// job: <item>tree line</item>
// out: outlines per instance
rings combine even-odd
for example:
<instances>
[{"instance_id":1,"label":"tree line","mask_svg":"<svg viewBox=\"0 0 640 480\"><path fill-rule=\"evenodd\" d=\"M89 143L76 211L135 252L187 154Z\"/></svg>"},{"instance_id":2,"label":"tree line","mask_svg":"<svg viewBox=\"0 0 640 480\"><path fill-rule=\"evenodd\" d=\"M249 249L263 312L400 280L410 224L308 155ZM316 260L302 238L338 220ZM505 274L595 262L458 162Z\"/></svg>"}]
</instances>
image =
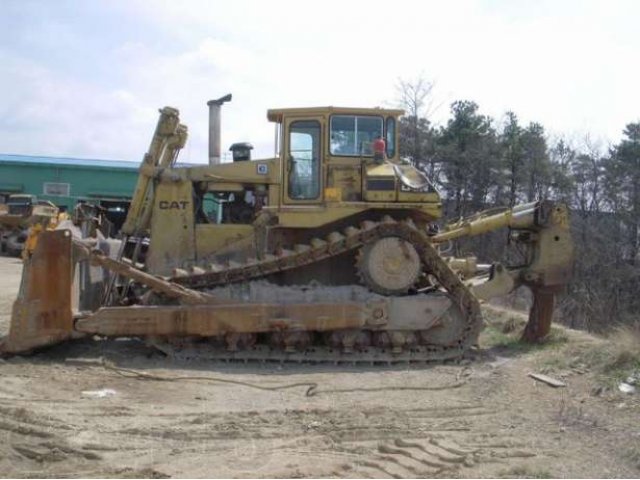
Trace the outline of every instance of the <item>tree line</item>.
<instances>
[{"instance_id":1,"label":"tree line","mask_svg":"<svg viewBox=\"0 0 640 480\"><path fill-rule=\"evenodd\" d=\"M539 122L522 123L514 112L508 112L499 120L483 114L476 102L465 100L454 101L450 106L450 115L445 125L435 125L430 120L433 85L423 79L411 82L399 81L399 100L406 113L400 122L400 153L426 172L442 194L446 218L455 219L489 208L546 199L564 202L570 207L572 233L575 245L576 262L573 279L559 303L561 320L572 326L600 332L615 324L640 322L640 196L640 122L630 123L624 128L622 141L603 149L587 137L576 143L563 138L551 139ZM508 239L504 232L497 232L480 239L463 241L456 246L458 254L473 253L486 262L502 257Z\"/></svg>"}]
</instances>

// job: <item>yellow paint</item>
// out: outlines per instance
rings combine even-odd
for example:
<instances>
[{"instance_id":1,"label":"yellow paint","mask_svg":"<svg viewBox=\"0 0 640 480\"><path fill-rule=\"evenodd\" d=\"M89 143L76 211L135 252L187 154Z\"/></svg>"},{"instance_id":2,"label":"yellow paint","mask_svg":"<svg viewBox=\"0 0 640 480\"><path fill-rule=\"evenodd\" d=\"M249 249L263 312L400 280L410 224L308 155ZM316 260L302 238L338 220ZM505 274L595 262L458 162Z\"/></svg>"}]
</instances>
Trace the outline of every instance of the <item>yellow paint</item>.
<instances>
[{"instance_id":1,"label":"yellow paint","mask_svg":"<svg viewBox=\"0 0 640 480\"><path fill-rule=\"evenodd\" d=\"M247 161L231 163L223 163L218 165L195 167L185 167L177 170L184 175L184 178L193 181L204 181L216 183L231 183L251 185L258 184L275 184L280 183L280 159L270 159Z\"/></svg>"},{"instance_id":2,"label":"yellow paint","mask_svg":"<svg viewBox=\"0 0 640 480\"><path fill-rule=\"evenodd\" d=\"M328 187L326 188L325 189L325 201L328 202L338 202L342 200L342 190L341 188L333 187Z\"/></svg>"},{"instance_id":3,"label":"yellow paint","mask_svg":"<svg viewBox=\"0 0 640 480\"><path fill-rule=\"evenodd\" d=\"M224 224L197 224L195 228L196 254L198 260L209 257L214 254L222 254L231 247L239 250L249 248L254 244L254 229L252 225Z\"/></svg>"},{"instance_id":4,"label":"yellow paint","mask_svg":"<svg viewBox=\"0 0 640 480\"><path fill-rule=\"evenodd\" d=\"M149 271L155 274L170 275L173 268L184 268L195 261L195 241L192 184L188 182L173 182L171 183L160 183L156 186L153 213L151 220L151 241L147 257L146 264Z\"/></svg>"},{"instance_id":5,"label":"yellow paint","mask_svg":"<svg viewBox=\"0 0 640 480\"><path fill-rule=\"evenodd\" d=\"M270 110L268 114L270 120L280 123L282 134L280 140L281 157L276 158L190 167L171 167L165 150L173 152L185 137L179 135L179 123L172 110L162 113L159 124L163 128L155 136L141 169L141 180L134 196L133 217L126 219L129 231L140 231L140 226L150 225L151 243L147 257L147 268L152 273L168 275L174 267L185 268L197 262L225 252L245 253L255 248L256 238L264 239L263 234L257 235L253 225L224 224L195 224L193 191L225 195L234 191L236 196L247 190L264 192L263 221L282 229L315 229L373 209L372 219L378 219L385 210L406 211L404 215L431 222L441 216L441 203L438 193L402 191L398 180L394 191L366 191L367 178L395 178L393 166L387 162L377 165L370 156L356 157L334 156L330 154L330 119L332 114L372 115L397 118L404 112L399 110L325 107ZM320 174L320 196L316 199L297 200L288 198L288 176L287 163L289 143L287 131L291 122L298 120L315 120L321 125L320 142L321 169ZM389 162L399 162L397 143L394 156ZM287 241L295 241L295 231L291 236ZM143 218L148 210L150 218Z\"/></svg>"},{"instance_id":6,"label":"yellow paint","mask_svg":"<svg viewBox=\"0 0 640 480\"><path fill-rule=\"evenodd\" d=\"M417 203L432 204L436 204L440 202L440 197L438 193L432 192L407 192L400 190L398 193L398 202L403 203ZM442 215L438 214L438 218Z\"/></svg>"},{"instance_id":7,"label":"yellow paint","mask_svg":"<svg viewBox=\"0 0 640 480\"><path fill-rule=\"evenodd\" d=\"M362 201L362 189L361 162L358 160L352 160L348 162L342 161L335 161L330 159L327 168L327 188L338 188L341 190L340 195L340 200L345 201ZM328 198L325 197L327 201L333 201Z\"/></svg>"},{"instance_id":8,"label":"yellow paint","mask_svg":"<svg viewBox=\"0 0 640 480\"><path fill-rule=\"evenodd\" d=\"M370 191L366 190L365 193L365 200L372 202L393 202L396 197L396 191Z\"/></svg>"},{"instance_id":9,"label":"yellow paint","mask_svg":"<svg viewBox=\"0 0 640 480\"><path fill-rule=\"evenodd\" d=\"M326 206L292 206L266 209L266 211L278 216L280 225L284 227L299 228L316 228L371 209L382 210L400 210L405 211L409 214L415 214L429 221L435 220L441 216L441 206L437 204L410 204L388 203L382 202L373 204L366 202L342 202L335 204L330 204Z\"/></svg>"}]
</instances>

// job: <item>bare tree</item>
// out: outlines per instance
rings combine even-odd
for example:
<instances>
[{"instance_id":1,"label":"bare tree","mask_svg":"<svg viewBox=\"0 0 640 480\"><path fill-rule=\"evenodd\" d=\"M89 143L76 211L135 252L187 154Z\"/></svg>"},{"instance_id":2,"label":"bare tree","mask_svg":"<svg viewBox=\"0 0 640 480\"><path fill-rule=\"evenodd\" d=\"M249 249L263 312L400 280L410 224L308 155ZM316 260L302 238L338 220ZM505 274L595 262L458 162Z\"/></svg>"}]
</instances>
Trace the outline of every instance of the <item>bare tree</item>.
<instances>
[{"instance_id":1,"label":"bare tree","mask_svg":"<svg viewBox=\"0 0 640 480\"><path fill-rule=\"evenodd\" d=\"M433 96L434 82L427 80L421 75L413 80L398 79L396 86L397 96L397 104L405 110L405 115L401 121L400 127L401 143L401 154L409 155L416 164L425 164L431 150L430 141L432 134L432 130L429 119L435 108ZM435 174L435 166L434 159L430 158L427 172L433 178Z\"/></svg>"},{"instance_id":2,"label":"bare tree","mask_svg":"<svg viewBox=\"0 0 640 480\"><path fill-rule=\"evenodd\" d=\"M398 98L398 103L405 109L406 113L409 117L418 118L423 117L427 118L433 113L434 103L432 95L435 84L431 81L425 79L422 74L413 80L398 79L396 86Z\"/></svg>"}]
</instances>

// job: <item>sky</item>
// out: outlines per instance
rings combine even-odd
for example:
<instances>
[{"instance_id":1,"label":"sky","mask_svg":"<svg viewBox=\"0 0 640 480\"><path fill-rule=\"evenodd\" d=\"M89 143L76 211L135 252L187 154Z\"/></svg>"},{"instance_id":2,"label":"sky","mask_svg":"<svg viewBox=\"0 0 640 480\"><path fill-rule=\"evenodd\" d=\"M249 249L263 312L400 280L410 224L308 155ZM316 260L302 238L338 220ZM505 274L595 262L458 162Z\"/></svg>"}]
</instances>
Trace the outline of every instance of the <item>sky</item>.
<instances>
[{"instance_id":1,"label":"sky","mask_svg":"<svg viewBox=\"0 0 640 480\"><path fill-rule=\"evenodd\" d=\"M543 124L552 138L565 135L576 140L587 135L604 145L619 141L625 124L640 121L640 35L637 30L640 2L635 0L603 1L539 0L365 1L193 0L189 1L133 0L51 1L1 0L0 29L0 153L9 153L141 161L157 121L158 109L166 105L177 107L189 129L189 141L180 158L182 162L207 163L207 101L232 92L233 100L222 111L222 151L236 141L251 141L255 146L255 158L273 156L273 125L266 120L267 108L332 105L361 107L396 106L398 79L411 81L421 77L434 82L432 119L437 125L447 122L450 102L463 99L478 102L481 112L500 120L506 111L513 110L524 124L535 120Z\"/></svg>"}]
</instances>

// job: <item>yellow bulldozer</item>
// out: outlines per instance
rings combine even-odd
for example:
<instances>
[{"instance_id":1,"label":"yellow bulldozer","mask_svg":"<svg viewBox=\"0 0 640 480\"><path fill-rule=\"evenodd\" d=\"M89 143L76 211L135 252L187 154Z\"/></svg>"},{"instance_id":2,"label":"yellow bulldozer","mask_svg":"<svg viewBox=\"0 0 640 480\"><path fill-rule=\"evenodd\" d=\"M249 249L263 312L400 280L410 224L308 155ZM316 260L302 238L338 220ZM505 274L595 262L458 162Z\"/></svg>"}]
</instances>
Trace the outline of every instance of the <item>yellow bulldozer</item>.
<instances>
[{"instance_id":1,"label":"yellow bulldozer","mask_svg":"<svg viewBox=\"0 0 640 480\"><path fill-rule=\"evenodd\" d=\"M0 345L3 354L19 353L83 336L142 338L172 356L240 360L386 362L435 361L458 358L477 343L483 324L480 302L510 292L523 284L531 289L534 299L524 337L534 342L548 335L556 294L570 279L573 259L567 207L543 201L476 214L439 227L443 201L429 179L417 167L399 157L398 119L404 112L395 109L319 107L268 110L267 118L276 125L275 158L252 160L250 144L235 144L233 162L221 163L220 110L232 95L209 101L209 165L178 165L176 156L186 143L188 131L175 108L163 107L149 148L141 164L138 181L119 242L103 238L89 227L62 222L54 232L42 232L25 263L20 293L14 304L10 331ZM516 264L479 264L475 257L455 258L448 247L456 239L478 235L506 227L521 256Z\"/></svg>"},{"instance_id":2,"label":"yellow bulldozer","mask_svg":"<svg viewBox=\"0 0 640 480\"><path fill-rule=\"evenodd\" d=\"M53 229L58 221L62 218L59 209L52 202L39 200L34 195L26 194L14 194L9 196L5 204L0 204L0 252L5 252L13 256L20 256L31 234L48 228Z\"/></svg>"}]
</instances>

